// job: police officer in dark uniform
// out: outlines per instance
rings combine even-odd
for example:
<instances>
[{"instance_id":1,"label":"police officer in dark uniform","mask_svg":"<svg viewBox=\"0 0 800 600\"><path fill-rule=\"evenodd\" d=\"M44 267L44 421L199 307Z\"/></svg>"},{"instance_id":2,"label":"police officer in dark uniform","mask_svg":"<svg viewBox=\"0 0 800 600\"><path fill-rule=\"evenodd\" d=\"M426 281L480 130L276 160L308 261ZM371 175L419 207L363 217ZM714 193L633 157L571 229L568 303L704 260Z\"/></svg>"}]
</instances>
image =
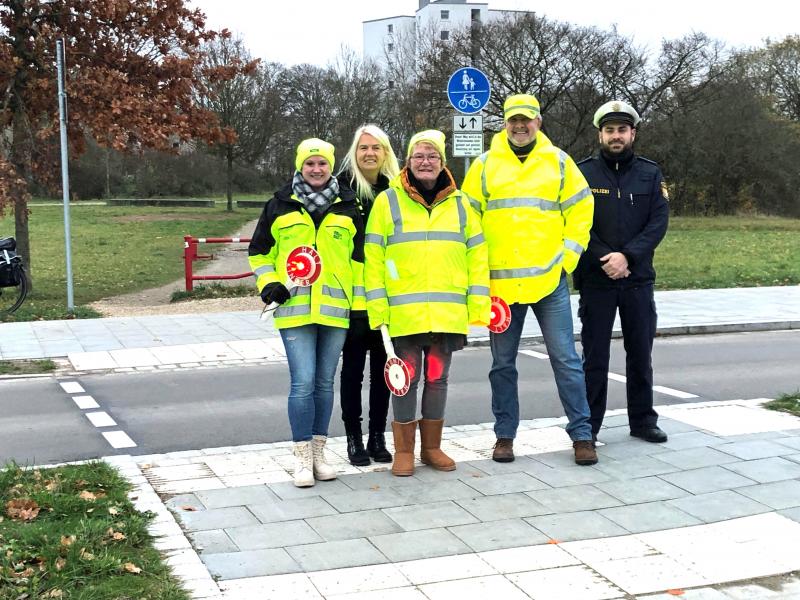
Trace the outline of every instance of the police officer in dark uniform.
<instances>
[{"instance_id":1,"label":"police officer in dark uniform","mask_svg":"<svg viewBox=\"0 0 800 600\"><path fill-rule=\"evenodd\" d=\"M597 438L606 409L611 333L617 310L619 311L626 354L626 381L628 416L631 435L652 442L666 442L667 434L657 426L658 415L653 408L652 348L657 318L653 293L655 277L653 262L654 251L666 233L668 222L668 194L659 167L655 162L634 154L632 148L640 118L634 108L622 101L611 101L600 107L594 115L594 124L599 130L600 153L577 163L590 186L596 200L590 242L573 275L575 288L580 292L579 314L582 325L581 333L585 376L593 436Z\"/></svg>"}]
</instances>

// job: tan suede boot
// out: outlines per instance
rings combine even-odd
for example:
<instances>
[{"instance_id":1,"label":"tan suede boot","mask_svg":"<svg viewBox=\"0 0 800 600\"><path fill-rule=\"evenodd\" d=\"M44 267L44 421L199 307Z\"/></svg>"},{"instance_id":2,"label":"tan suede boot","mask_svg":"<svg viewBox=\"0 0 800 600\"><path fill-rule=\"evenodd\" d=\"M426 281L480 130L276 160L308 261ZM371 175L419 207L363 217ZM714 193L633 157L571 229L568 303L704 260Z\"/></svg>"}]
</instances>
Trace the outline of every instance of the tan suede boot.
<instances>
[{"instance_id":1,"label":"tan suede boot","mask_svg":"<svg viewBox=\"0 0 800 600\"><path fill-rule=\"evenodd\" d=\"M443 425L443 419L436 420L432 419L420 419L419 423L421 442L421 462L435 469L443 471L451 471L456 469L456 463L440 449Z\"/></svg>"},{"instance_id":2,"label":"tan suede boot","mask_svg":"<svg viewBox=\"0 0 800 600\"><path fill-rule=\"evenodd\" d=\"M395 450L394 459L391 471L394 476L411 476L414 472L414 450L417 424L417 420L405 423L393 421L392 428Z\"/></svg>"}]
</instances>

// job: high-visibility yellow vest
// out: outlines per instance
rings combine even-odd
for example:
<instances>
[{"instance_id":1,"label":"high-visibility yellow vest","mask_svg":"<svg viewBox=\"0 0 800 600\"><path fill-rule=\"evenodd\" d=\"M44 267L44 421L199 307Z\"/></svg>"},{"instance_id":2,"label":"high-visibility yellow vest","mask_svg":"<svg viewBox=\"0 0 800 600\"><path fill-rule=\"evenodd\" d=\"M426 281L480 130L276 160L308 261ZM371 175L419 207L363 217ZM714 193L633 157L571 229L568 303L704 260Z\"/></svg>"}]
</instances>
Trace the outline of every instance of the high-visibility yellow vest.
<instances>
[{"instance_id":1,"label":"high-visibility yellow vest","mask_svg":"<svg viewBox=\"0 0 800 600\"><path fill-rule=\"evenodd\" d=\"M581 254L587 248L592 224L594 201L588 184L573 160L564 152L553 145L540 130L537 134L535 146L524 162L520 162L509 145L506 131L501 131L494 136L489 150L473 162L461 187L482 215L482 226L489 248L490 284L491 294L501 297L508 303L534 303L551 293L557 287L563 270L569 274L574 270Z\"/></svg>"},{"instance_id":2,"label":"high-visibility yellow vest","mask_svg":"<svg viewBox=\"0 0 800 600\"><path fill-rule=\"evenodd\" d=\"M316 324L348 328L350 310L362 310L366 308L363 283L363 264L352 259L356 229L352 217L329 210L317 229L309 213L299 208L276 216L269 226L270 233L274 243L266 254L253 254L249 257L250 265L254 272L258 289L262 290L268 283L275 282L287 283L286 259L290 252L300 246L313 246L319 252L322 264L320 278L310 287L294 287L291 291L291 298L276 309L274 314L275 326L279 329L310 324ZM334 204L341 201L338 197Z\"/></svg>"},{"instance_id":3,"label":"high-visibility yellow vest","mask_svg":"<svg viewBox=\"0 0 800 600\"><path fill-rule=\"evenodd\" d=\"M487 247L481 230L479 217L463 194L456 190L429 210L408 196L398 175L391 183L389 188L377 196L367 224L365 248L365 286L370 324L373 329L387 323L391 337L430 332L467 334L470 324L488 325L490 310Z\"/></svg>"}]
</instances>

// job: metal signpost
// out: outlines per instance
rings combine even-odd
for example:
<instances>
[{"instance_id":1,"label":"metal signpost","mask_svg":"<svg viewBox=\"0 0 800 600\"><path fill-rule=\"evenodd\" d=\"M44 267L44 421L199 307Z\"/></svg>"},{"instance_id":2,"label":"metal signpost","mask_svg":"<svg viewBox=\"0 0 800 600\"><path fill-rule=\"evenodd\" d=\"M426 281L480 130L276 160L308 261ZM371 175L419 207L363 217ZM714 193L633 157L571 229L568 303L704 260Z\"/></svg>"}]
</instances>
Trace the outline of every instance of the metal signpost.
<instances>
[{"instance_id":1,"label":"metal signpost","mask_svg":"<svg viewBox=\"0 0 800 600\"><path fill-rule=\"evenodd\" d=\"M478 156L483 153L483 117L479 113L488 103L491 93L491 87L485 73L473 67L462 67L453 73L449 79L447 92L450 103L460 114L454 116L453 125L453 157L465 157L465 174L468 169L470 157Z\"/></svg>"},{"instance_id":2,"label":"metal signpost","mask_svg":"<svg viewBox=\"0 0 800 600\"><path fill-rule=\"evenodd\" d=\"M66 74L64 52L64 40L59 38L56 42L58 89L58 95L60 130L61 159L62 167L62 193L64 209L65 247L67 288L67 309L71 314L74 310L73 278L72 273L70 219L69 188L67 122L67 101L65 89Z\"/></svg>"}]
</instances>

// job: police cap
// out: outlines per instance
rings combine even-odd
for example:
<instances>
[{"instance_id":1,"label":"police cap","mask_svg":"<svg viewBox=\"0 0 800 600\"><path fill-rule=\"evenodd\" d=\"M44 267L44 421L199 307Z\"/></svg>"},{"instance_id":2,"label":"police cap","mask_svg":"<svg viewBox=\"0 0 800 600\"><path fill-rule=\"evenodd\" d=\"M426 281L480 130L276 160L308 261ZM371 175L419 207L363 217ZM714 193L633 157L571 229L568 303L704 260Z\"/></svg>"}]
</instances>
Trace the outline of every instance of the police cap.
<instances>
[{"instance_id":1,"label":"police cap","mask_svg":"<svg viewBox=\"0 0 800 600\"><path fill-rule=\"evenodd\" d=\"M607 122L611 121L625 123L635 128L641 120L640 116L634 108L625 102L614 100L604 104L595 112L593 122L594 126L599 129Z\"/></svg>"}]
</instances>

